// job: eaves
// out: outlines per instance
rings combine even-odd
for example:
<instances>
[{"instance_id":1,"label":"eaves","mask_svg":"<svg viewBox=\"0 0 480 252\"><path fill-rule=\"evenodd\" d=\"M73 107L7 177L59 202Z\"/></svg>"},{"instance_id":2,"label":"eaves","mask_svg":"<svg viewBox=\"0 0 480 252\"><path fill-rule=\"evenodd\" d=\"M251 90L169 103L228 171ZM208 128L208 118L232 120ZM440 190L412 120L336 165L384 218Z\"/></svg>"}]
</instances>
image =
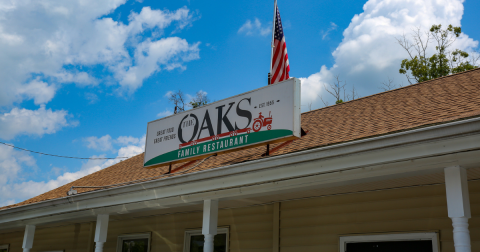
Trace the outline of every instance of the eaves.
<instances>
[{"instance_id":1,"label":"eaves","mask_svg":"<svg viewBox=\"0 0 480 252\"><path fill-rule=\"evenodd\" d=\"M3 210L0 211L0 225L7 227L9 223L40 223L49 216L64 215L63 217L92 215L102 212L118 211L122 209L164 208L186 204L192 204L208 198L218 198L222 199L240 197L283 190L287 190L310 186L319 186L343 179L366 177L366 172L360 173L353 170L366 167L371 174L383 175L413 172L437 168L449 164L461 164L457 157L439 158L467 151L480 151L480 117L464 120L344 143L246 162L183 175L114 188L94 191ZM325 175L343 172L342 178ZM407 168L398 168L406 162L410 162ZM412 160L424 160L415 164Z\"/></svg>"}]
</instances>

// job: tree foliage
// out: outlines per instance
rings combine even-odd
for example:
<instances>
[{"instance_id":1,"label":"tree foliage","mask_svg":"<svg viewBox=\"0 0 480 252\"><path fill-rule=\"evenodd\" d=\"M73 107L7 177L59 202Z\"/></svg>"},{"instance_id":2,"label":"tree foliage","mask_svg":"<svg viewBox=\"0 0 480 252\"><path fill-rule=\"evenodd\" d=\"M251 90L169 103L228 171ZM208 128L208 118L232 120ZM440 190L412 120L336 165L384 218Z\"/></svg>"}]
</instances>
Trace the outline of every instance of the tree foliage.
<instances>
[{"instance_id":1,"label":"tree foliage","mask_svg":"<svg viewBox=\"0 0 480 252\"><path fill-rule=\"evenodd\" d=\"M451 46L461 33L461 28L450 25L443 30L441 25L432 25L429 31L422 32L418 27L411 35L413 41L409 40L406 35L397 39L398 43L408 52L410 58L402 61L399 72L406 75L410 84L437 78L451 74L473 69L478 67L477 62L479 58L478 54L474 54L470 55L466 52L458 49L451 50ZM431 56L426 55L431 42L435 43L435 53Z\"/></svg>"},{"instance_id":2,"label":"tree foliage","mask_svg":"<svg viewBox=\"0 0 480 252\"><path fill-rule=\"evenodd\" d=\"M209 98L207 97L207 93L200 90L201 91L198 91L194 97L193 96L191 100L189 103L192 108L194 108L199 107L205 105L209 103Z\"/></svg>"},{"instance_id":3,"label":"tree foliage","mask_svg":"<svg viewBox=\"0 0 480 252\"><path fill-rule=\"evenodd\" d=\"M194 97L191 97L190 101L187 103L187 98L185 94L180 90L177 91L169 92L168 96L168 100L172 103L174 104L174 114L176 114L182 112L186 110L186 107L190 106L192 108L200 107L209 103L209 98L207 97L207 93L202 91L198 91Z\"/></svg>"},{"instance_id":4,"label":"tree foliage","mask_svg":"<svg viewBox=\"0 0 480 252\"><path fill-rule=\"evenodd\" d=\"M335 75L335 82L329 85L324 85L325 90L332 96L335 98L335 104L339 104L344 102L345 101L354 100L358 98L359 98L359 96L354 86L351 87L353 88L349 91L346 89L347 83L346 81L341 81L339 75ZM329 105L327 101L323 100L323 96L318 96L324 104L325 106Z\"/></svg>"},{"instance_id":5,"label":"tree foliage","mask_svg":"<svg viewBox=\"0 0 480 252\"><path fill-rule=\"evenodd\" d=\"M389 91L395 89L400 88L404 86L403 84L395 84L393 78L387 77L387 80L386 80L382 82L381 81L381 85L382 86L378 87L384 91Z\"/></svg>"},{"instance_id":6,"label":"tree foliage","mask_svg":"<svg viewBox=\"0 0 480 252\"><path fill-rule=\"evenodd\" d=\"M185 111L185 106L186 101L184 93L180 90L176 91L169 92L168 96L168 100L174 104L174 114L176 114Z\"/></svg>"}]
</instances>

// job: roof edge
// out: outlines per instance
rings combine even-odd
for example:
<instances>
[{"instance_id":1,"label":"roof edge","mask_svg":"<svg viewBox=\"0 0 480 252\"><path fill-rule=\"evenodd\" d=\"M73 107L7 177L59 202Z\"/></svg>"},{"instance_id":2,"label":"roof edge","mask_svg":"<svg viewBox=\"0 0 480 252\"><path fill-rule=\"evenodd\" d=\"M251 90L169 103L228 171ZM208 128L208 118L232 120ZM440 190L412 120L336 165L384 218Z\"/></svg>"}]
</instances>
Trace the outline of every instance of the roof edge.
<instances>
[{"instance_id":1,"label":"roof edge","mask_svg":"<svg viewBox=\"0 0 480 252\"><path fill-rule=\"evenodd\" d=\"M300 156L305 155L317 154L319 152L330 151L330 153L326 153L322 159L338 156L338 154L331 153L332 150L351 146L354 151L349 151L348 155L373 149L371 148L364 149L363 145L377 141L394 141L389 146L394 146L400 144L406 144L414 142L428 141L432 139L462 134L469 131L464 128L458 129L456 128L464 126L471 131L477 132L480 131L480 117L476 117L468 119L452 122L448 122L427 127L390 134L327 146L276 156L255 160L248 162L219 167L178 176L167 178L160 180L153 180L130 185L87 192L81 194L48 200L20 206L0 210L0 216L4 216L13 213L24 212L41 208L70 204L87 200L94 199L108 195L109 196L119 195L123 194L151 188L161 187L163 185L155 185L160 182L167 186L177 184L189 183L193 181L197 181L198 176L202 177L207 173L222 171L220 176L224 176L235 175L239 171L230 172L226 172L227 170L246 166L250 166L254 169L269 169L277 165L273 163L283 158L283 160ZM450 132L444 136L440 136L434 133L432 137L424 139L419 139L415 137L410 141L404 143L400 143L394 139L408 135L414 135L428 131L443 130L450 127L454 127L459 131L453 134ZM477 126L468 128L473 122ZM251 172L246 171L242 168L242 172ZM255 166L261 166L264 168L259 168ZM381 148L376 146L374 149ZM361 148L357 146L362 144Z\"/></svg>"}]
</instances>

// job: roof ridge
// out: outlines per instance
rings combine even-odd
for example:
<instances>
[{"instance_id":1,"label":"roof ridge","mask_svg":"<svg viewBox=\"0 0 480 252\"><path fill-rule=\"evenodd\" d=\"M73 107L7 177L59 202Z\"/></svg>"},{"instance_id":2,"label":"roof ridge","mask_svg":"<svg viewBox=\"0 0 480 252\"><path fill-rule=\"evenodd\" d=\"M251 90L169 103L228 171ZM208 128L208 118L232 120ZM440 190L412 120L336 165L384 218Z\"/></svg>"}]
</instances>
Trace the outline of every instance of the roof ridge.
<instances>
[{"instance_id":1,"label":"roof ridge","mask_svg":"<svg viewBox=\"0 0 480 252\"><path fill-rule=\"evenodd\" d=\"M480 67L478 67L473 69L453 74L444 76L437 78L425 81L412 84L408 85L398 88L381 92L362 97L353 100L347 101L337 104L335 104L308 111L302 113L300 114L304 114L332 107L337 105L341 105L349 103L368 98L375 96L377 96L396 91L408 88L422 84L430 83L430 82L459 75L464 74L475 71L480 71Z\"/></svg>"}]
</instances>

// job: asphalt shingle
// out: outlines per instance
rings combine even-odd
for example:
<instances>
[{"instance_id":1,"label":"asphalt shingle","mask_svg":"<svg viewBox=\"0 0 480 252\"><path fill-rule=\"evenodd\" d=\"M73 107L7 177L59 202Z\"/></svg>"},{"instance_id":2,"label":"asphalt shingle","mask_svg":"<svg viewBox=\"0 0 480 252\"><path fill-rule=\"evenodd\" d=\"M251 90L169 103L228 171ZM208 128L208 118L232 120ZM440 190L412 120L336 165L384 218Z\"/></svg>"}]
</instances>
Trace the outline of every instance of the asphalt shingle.
<instances>
[{"instance_id":1,"label":"asphalt shingle","mask_svg":"<svg viewBox=\"0 0 480 252\"><path fill-rule=\"evenodd\" d=\"M382 135L463 119L480 116L480 68L469 71L444 77L365 97L351 101L303 113L301 117L302 128L309 132L306 136L277 148L270 156L276 156L308 149ZM143 153L131 158L40 195L17 204L4 207L0 210L67 196L67 191L73 186L103 186L143 179L142 181L156 179L162 179L161 175L168 171L168 166L151 169L143 169ZM266 148L262 146L221 155L207 159L204 163L197 162L176 164L171 168L178 171L169 176L174 176L187 172L193 172L263 158ZM91 188L77 188L78 193L99 189ZM281 144L271 145L272 149Z\"/></svg>"}]
</instances>

